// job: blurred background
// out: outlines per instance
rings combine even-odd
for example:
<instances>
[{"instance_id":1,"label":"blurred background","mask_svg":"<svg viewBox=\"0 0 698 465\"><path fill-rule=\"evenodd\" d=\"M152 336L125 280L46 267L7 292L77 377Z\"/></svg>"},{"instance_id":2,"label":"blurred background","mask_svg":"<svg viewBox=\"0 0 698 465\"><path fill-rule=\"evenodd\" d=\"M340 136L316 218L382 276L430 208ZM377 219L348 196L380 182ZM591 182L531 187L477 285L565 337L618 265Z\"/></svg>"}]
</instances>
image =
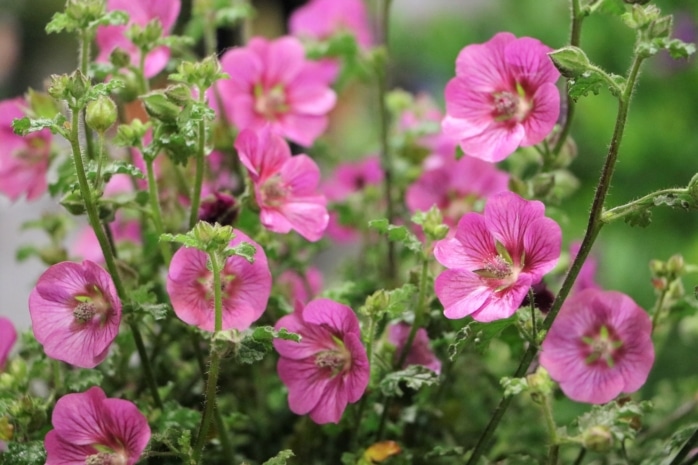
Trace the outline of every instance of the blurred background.
<instances>
[{"instance_id":1,"label":"blurred background","mask_svg":"<svg viewBox=\"0 0 698 465\"><path fill-rule=\"evenodd\" d=\"M567 43L569 9L568 0L429 0L394 0L390 34L392 86L415 92L427 92L442 104L444 85L454 74L455 57L466 44L486 41L498 31L510 31L519 36L534 36L555 49ZM686 185L698 168L698 74L694 61L675 62L663 53L647 61L632 108L607 206L615 206L658 189ZM599 260L599 280L604 287L626 292L645 308L653 306L654 296L647 264L653 258L666 260L673 254L682 253L689 263L698 263L698 217L695 213L660 208L654 211L652 224L646 228L633 228L623 223L612 224L603 230L593 252ZM65 0L0 0L0 100L24 94L28 87L43 89L48 75L70 72L75 68L77 44L69 34L46 35L44 27L54 13L62 9ZM609 142L616 111L615 99L606 92L580 99L571 134L578 145L578 156L570 168L581 181L581 188L561 206L568 214L563 224L565 245L582 238L595 184ZM21 223L46 211L56 210L57 204L47 198L31 204L21 201L12 204L0 196L0 315L9 316L22 327L29 326L27 298L35 280L45 268L36 258L17 264L14 253L19 245L46 239L41 232L21 230ZM624 74L630 63L633 35L616 17L593 16L585 22L581 43L591 60L610 72ZM285 17L304 1L254 1L259 11L254 27L254 33L271 36L284 34ZM656 0L656 4L666 13L675 14L674 36L693 42L697 35L698 2L685 0ZM697 276L684 282L690 293L698 282ZM184 0L183 15L190 11L190 2Z\"/></svg>"}]
</instances>

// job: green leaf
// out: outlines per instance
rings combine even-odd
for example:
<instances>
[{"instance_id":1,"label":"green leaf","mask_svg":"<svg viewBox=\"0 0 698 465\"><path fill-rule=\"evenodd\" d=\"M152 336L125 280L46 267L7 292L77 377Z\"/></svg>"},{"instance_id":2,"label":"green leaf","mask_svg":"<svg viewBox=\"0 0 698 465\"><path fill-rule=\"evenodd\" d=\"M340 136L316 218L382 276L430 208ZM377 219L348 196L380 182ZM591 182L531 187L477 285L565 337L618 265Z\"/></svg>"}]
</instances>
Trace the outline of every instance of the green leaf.
<instances>
[{"instance_id":1,"label":"green leaf","mask_svg":"<svg viewBox=\"0 0 698 465\"><path fill-rule=\"evenodd\" d=\"M384 289L380 289L367 298L365 303L359 310L360 313L375 318L382 318L384 315L391 319L397 318L408 308L413 297L417 294L418 287L410 283L406 284L398 288L389 291Z\"/></svg>"},{"instance_id":2,"label":"green leaf","mask_svg":"<svg viewBox=\"0 0 698 465\"><path fill-rule=\"evenodd\" d=\"M603 14L618 16L622 15L626 10L626 6L623 0L592 0L592 4L596 3L594 6L594 11Z\"/></svg>"},{"instance_id":3,"label":"green leaf","mask_svg":"<svg viewBox=\"0 0 698 465\"><path fill-rule=\"evenodd\" d=\"M40 252L38 248L32 245L23 245L18 248L15 256L17 261L20 262L24 261L31 257L40 255Z\"/></svg>"},{"instance_id":4,"label":"green leaf","mask_svg":"<svg viewBox=\"0 0 698 465\"><path fill-rule=\"evenodd\" d=\"M528 390L529 386L526 378L521 378L503 377L500 381L501 386L504 388L504 396L508 397L510 396L517 395Z\"/></svg>"},{"instance_id":5,"label":"green leaf","mask_svg":"<svg viewBox=\"0 0 698 465\"><path fill-rule=\"evenodd\" d=\"M104 377L101 372L93 369L90 370L86 369L80 370L71 370L65 371L65 375L64 384L68 391L77 392L82 392L93 386L97 386L101 385Z\"/></svg>"},{"instance_id":6,"label":"green leaf","mask_svg":"<svg viewBox=\"0 0 698 465\"><path fill-rule=\"evenodd\" d=\"M239 256L244 258L250 263L254 263L255 259L256 249L254 246L247 242L242 242L233 247L229 247L225 249L225 254L227 257L234 256Z\"/></svg>"},{"instance_id":7,"label":"green leaf","mask_svg":"<svg viewBox=\"0 0 698 465\"><path fill-rule=\"evenodd\" d=\"M7 451L6 451L0 455L3 465L43 465L46 460L46 456L43 440L33 440L35 441L19 442L13 441L9 442Z\"/></svg>"},{"instance_id":8,"label":"green leaf","mask_svg":"<svg viewBox=\"0 0 698 465\"><path fill-rule=\"evenodd\" d=\"M652 410L652 402L644 401L638 403L630 400L625 401L621 404L617 402L612 402L602 405L596 405L588 412L582 415L577 419L577 423L581 432L599 426L608 427L614 438L620 442L627 440L631 440L635 438L637 430L632 426L638 422L639 418Z\"/></svg>"},{"instance_id":9,"label":"green leaf","mask_svg":"<svg viewBox=\"0 0 698 465\"><path fill-rule=\"evenodd\" d=\"M294 453L290 450L284 450L279 452L276 456L270 459L263 463L263 465L286 465L288 460L292 457L294 457Z\"/></svg>"},{"instance_id":10,"label":"green leaf","mask_svg":"<svg viewBox=\"0 0 698 465\"><path fill-rule=\"evenodd\" d=\"M52 133L67 136L67 132L64 126L66 119L64 115L58 114L53 119L45 118L41 118L33 119L26 117L14 119L12 123L13 131L18 135L24 136L28 134L48 128Z\"/></svg>"},{"instance_id":11,"label":"green leaf","mask_svg":"<svg viewBox=\"0 0 698 465\"><path fill-rule=\"evenodd\" d=\"M273 339L292 340L298 342L301 340L301 336L283 329L276 331L270 326L256 327L253 331L247 331L241 340L237 342L235 353L236 361L243 364L251 364L262 360L273 348Z\"/></svg>"},{"instance_id":12,"label":"green leaf","mask_svg":"<svg viewBox=\"0 0 698 465\"><path fill-rule=\"evenodd\" d=\"M624 217L624 222L633 227L646 227L650 225L652 220L652 211L648 208L644 208L634 212Z\"/></svg>"},{"instance_id":13,"label":"green leaf","mask_svg":"<svg viewBox=\"0 0 698 465\"><path fill-rule=\"evenodd\" d=\"M437 445L430 451L425 454L424 458L427 459L442 457L446 457L461 456L464 454L464 450L462 446L445 446Z\"/></svg>"},{"instance_id":14,"label":"green leaf","mask_svg":"<svg viewBox=\"0 0 698 465\"><path fill-rule=\"evenodd\" d=\"M70 32L76 29L75 21L66 14L61 12L56 12L45 28L46 34L57 33L64 31Z\"/></svg>"},{"instance_id":15,"label":"green leaf","mask_svg":"<svg viewBox=\"0 0 698 465\"><path fill-rule=\"evenodd\" d=\"M489 346L490 342L502 332L506 328L516 322L516 318L512 316L510 318L498 320L486 323L472 321L462 328L456 333L454 342L450 344L448 349L449 355L451 362L459 352L467 347L471 347L481 354L485 352Z\"/></svg>"},{"instance_id":16,"label":"green leaf","mask_svg":"<svg viewBox=\"0 0 698 465\"><path fill-rule=\"evenodd\" d=\"M607 74L598 68L594 68L584 72L576 77L569 80L570 87L569 90L569 96L575 101L582 96L587 96L591 91L594 95L598 95L602 88L607 87L614 96L620 94L625 81L623 77L611 74Z\"/></svg>"},{"instance_id":17,"label":"green leaf","mask_svg":"<svg viewBox=\"0 0 698 465\"><path fill-rule=\"evenodd\" d=\"M395 396L399 397L404 395L402 383L408 388L416 391L426 386L433 386L439 384L440 380L439 376L431 370L421 365L412 365L400 371L390 373L381 380L380 384L380 388L383 394L387 396Z\"/></svg>"},{"instance_id":18,"label":"green leaf","mask_svg":"<svg viewBox=\"0 0 698 465\"><path fill-rule=\"evenodd\" d=\"M404 226L398 226L389 224L388 220L383 218L369 221L369 227L375 229L381 233L386 234L389 240L401 243L410 250L417 252L422 252L422 244L413 233L412 233Z\"/></svg>"},{"instance_id":19,"label":"green leaf","mask_svg":"<svg viewBox=\"0 0 698 465\"><path fill-rule=\"evenodd\" d=\"M233 26L238 22L254 16L255 11L250 4L244 3L246 4L236 5L224 8L218 9L215 15L215 23L217 27L226 26Z\"/></svg>"}]
</instances>

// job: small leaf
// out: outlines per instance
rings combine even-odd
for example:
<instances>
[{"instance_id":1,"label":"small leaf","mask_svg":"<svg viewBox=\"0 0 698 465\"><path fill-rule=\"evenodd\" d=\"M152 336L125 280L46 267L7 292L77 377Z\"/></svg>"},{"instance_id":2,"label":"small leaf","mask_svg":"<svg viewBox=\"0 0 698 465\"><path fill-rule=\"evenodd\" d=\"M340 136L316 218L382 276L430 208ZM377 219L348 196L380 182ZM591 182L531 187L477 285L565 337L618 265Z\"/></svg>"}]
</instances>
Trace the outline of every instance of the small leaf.
<instances>
[{"instance_id":1,"label":"small leaf","mask_svg":"<svg viewBox=\"0 0 698 465\"><path fill-rule=\"evenodd\" d=\"M498 320L486 323L472 321L462 328L457 332L453 343L449 345L448 351L451 362L461 350L466 347L472 347L479 353L484 353L489 346L490 342L502 332L507 327L515 323L516 319L514 316L509 318Z\"/></svg>"},{"instance_id":2,"label":"small leaf","mask_svg":"<svg viewBox=\"0 0 698 465\"><path fill-rule=\"evenodd\" d=\"M368 222L369 227L375 229L380 232L387 235L389 240L401 243L410 250L417 252L422 252L422 244L413 233L412 233L404 226L396 226L388 223L388 219L378 219L376 220L372 220Z\"/></svg>"},{"instance_id":3,"label":"small leaf","mask_svg":"<svg viewBox=\"0 0 698 465\"><path fill-rule=\"evenodd\" d=\"M292 457L295 457L294 453L290 450L284 450L279 452L276 456L270 459L263 463L263 465L286 465L288 460Z\"/></svg>"},{"instance_id":4,"label":"small leaf","mask_svg":"<svg viewBox=\"0 0 698 465\"><path fill-rule=\"evenodd\" d=\"M624 222L633 227L646 227L650 225L652 220L652 213L649 208L645 208L638 211L632 213L624 217Z\"/></svg>"},{"instance_id":5,"label":"small leaf","mask_svg":"<svg viewBox=\"0 0 698 465\"><path fill-rule=\"evenodd\" d=\"M519 394L528 390L529 386L526 378L521 378L503 377L500 381L500 383L504 389L504 396L507 397Z\"/></svg>"},{"instance_id":6,"label":"small leaf","mask_svg":"<svg viewBox=\"0 0 698 465\"><path fill-rule=\"evenodd\" d=\"M380 384L380 388L383 394L387 396L402 396L404 392L401 384L404 384L408 388L416 391L426 386L432 386L437 385L440 381L439 376L431 370L421 365L412 365L403 370L391 373L384 377Z\"/></svg>"}]
</instances>

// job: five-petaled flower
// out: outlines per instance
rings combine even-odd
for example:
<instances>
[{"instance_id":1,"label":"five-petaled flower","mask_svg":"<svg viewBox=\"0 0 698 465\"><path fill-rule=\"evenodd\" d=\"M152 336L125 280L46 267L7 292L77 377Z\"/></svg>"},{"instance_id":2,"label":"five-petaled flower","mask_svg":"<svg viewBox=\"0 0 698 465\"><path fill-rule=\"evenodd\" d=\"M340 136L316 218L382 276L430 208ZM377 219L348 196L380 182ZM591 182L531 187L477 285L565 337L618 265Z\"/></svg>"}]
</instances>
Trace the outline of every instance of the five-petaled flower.
<instances>
[{"instance_id":1,"label":"five-petaled flower","mask_svg":"<svg viewBox=\"0 0 698 465\"><path fill-rule=\"evenodd\" d=\"M129 40L126 34L127 28L133 25L144 27L153 20L159 20L163 30L163 34L167 35L172 30L179 14L181 6L181 0L153 0L145 1L121 0L107 0L107 10L111 11L118 10L125 11L129 16L129 25L102 26L98 28L96 36L97 45L100 51L96 59L97 62L108 62L111 54L118 48L128 53L132 66L138 66L141 59L141 53L135 44ZM144 74L146 78L153 77L165 68L170 57L170 49L165 46L158 46L148 53L144 61Z\"/></svg>"},{"instance_id":2,"label":"five-petaled flower","mask_svg":"<svg viewBox=\"0 0 698 465\"><path fill-rule=\"evenodd\" d=\"M291 411L299 415L309 414L313 421L320 424L332 422L338 423L348 403L356 402L361 398L368 384L370 370L365 348L362 344L358 319L352 309L347 306L328 299L316 299L307 304L304 308L298 303L294 312L281 318L276 325L277 330L283 328L302 336L301 342L274 339L274 345L280 356L277 368L278 374L289 391L289 404Z\"/></svg>"},{"instance_id":3,"label":"five-petaled flower","mask_svg":"<svg viewBox=\"0 0 698 465\"><path fill-rule=\"evenodd\" d=\"M234 329L245 330L262 315L266 307L271 289L271 276L266 255L262 247L239 230L234 230L235 236L229 245L233 247L245 241L256 248L253 264L243 257L235 255L227 258L221 275L222 307L222 330ZM175 253L170 264L167 280L167 289L175 314L186 323L208 331L214 331L215 316L214 295L214 277L208 266L208 254L198 249L183 247Z\"/></svg>"},{"instance_id":4,"label":"five-petaled flower","mask_svg":"<svg viewBox=\"0 0 698 465\"><path fill-rule=\"evenodd\" d=\"M29 298L29 307L34 335L49 357L83 368L93 368L106 358L110 346L118 333L121 316L121 304L111 277L108 272L92 261L86 260L81 263L63 262L51 266L40 277Z\"/></svg>"},{"instance_id":5,"label":"five-petaled flower","mask_svg":"<svg viewBox=\"0 0 698 465\"><path fill-rule=\"evenodd\" d=\"M506 158L520 146L531 146L539 143L551 132L558 118L560 109L560 95L555 83L560 75L547 54L551 49L535 39L528 37L517 38L509 32L497 34L486 43L466 46L456 59L456 76L446 85L445 94L447 114L443 121L443 131L459 139L461 147L466 154L492 162L497 162Z\"/></svg>"},{"instance_id":6,"label":"five-petaled flower","mask_svg":"<svg viewBox=\"0 0 698 465\"><path fill-rule=\"evenodd\" d=\"M559 384L566 396L575 401L598 404L609 402L619 394L635 392L645 383L654 361L655 355L651 338L652 324L647 313L628 296L619 292L587 289L573 295L566 300L542 345L540 363Z\"/></svg>"},{"instance_id":7,"label":"five-petaled flower","mask_svg":"<svg viewBox=\"0 0 698 465\"><path fill-rule=\"evenodd\" d=\"M288 233L292 228L309 241L316 241L323 237L329 217L326 207L326 199L318 190L320 172L316 163L305 154L292 156L287 143L279 136L273 133L268 125L258 131L249 129L241 132L235 143L241 162L247 169L254 184L256 200L261 210L260 215L261 222L267 229L279 233Z\"/></svg>"},{"instance_id":8,"label":"five-petaled flower","mask_svg":"<svg viewBox=\"0 0 698 465\"><path fill-rule=\"evenodd\" d=\"M455 236L437 242L434 253L437 260L448 268L435 279L435 292L443 305L445 316L449 318L462 318L469 315L478 321L486 322L509 317L515 312L527 294L531 286L539 282L544 275L554 267L560 255L561 245L561 230L556 222L544 216L544 205L537 201L528 201L511 192L503 192L490 197L482 214L468 213L462 217L458 224Z\"/></svg>"},{"instance_id":9,"label":"five-petaled flower","mask_svg":"<svg viewBox=\"0 0 698 465\"><path fill-rule=\"evenodd\" d=\"M91 465L134 465L138 460L150 439L151 431L146 418L131 401L115 398L108 398L100 387L93 387L82 393L67 394L58 400L53 411L52 418L53 429L46 434L45 443L47 454L46 465L86 464Z\"/></svg>"},{"instance_id":10,"label":"five-petaled flower","mask_svg":"<svg viewBox=\"0 0 698 465\"><path fill-rule=\"evenodd\" d=\"M52 137L49 130L45 129L22 136L15 134L12 128L13 119L24 117L27 103L23 97L12 99L0 101L0 192L6 195L13 201L17 200L22 194L26 194L26 200L35 200L45 192L47 188L46 174L49 167Z\"/></svg>"},{"instance_id":11,"label":"five-petaled flower","mask_svg":"<svg viewBox=\"0 0 698 465\"><path fill-rule=\"evenodd\" d=\"M274 132L304 146L310 146L327 127L329 111L335 106L336 94L329 86L332 77L322 72L321 64L306 60L303 46L297 38L286 36L270 42L262 38L253 38L246 47L235 48L225 53L221 59L221 68L231 77L217 82L217 86L223 108L217 111L224 111L229 121L240 129L252 128L256 130L270 123ZM218 107L217 98L213 94L208 98L214 108Z\"/></svg>"}]
</instances>

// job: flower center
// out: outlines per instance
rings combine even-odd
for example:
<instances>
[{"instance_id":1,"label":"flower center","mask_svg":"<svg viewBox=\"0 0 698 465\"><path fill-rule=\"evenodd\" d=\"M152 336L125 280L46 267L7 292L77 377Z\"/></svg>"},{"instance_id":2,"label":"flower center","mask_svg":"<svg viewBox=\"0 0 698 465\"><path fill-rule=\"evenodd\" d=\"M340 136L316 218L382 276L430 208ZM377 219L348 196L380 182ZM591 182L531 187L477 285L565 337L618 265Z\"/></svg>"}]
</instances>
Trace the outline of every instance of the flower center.
<instances>
[{"instance_id":1,"label":"flower center","mask_svg":"<svg viewBox=\"0 0 698 465\"><path fill-rule=\"evenodd\" d=\"M623 346L623 343L613 330L604 325L600 329L597 335L583 337L582 340L588 347L589 353L585 359L586 365L592 365L597 363L605 363L610 368L614 368L616 361L614 357L617 357L619 349Z\"/></svg>"},{"instance_id":2,"label":"flower center","mask_svg":"<svg viewBox=\"0 0 698 465\"><path fill-rule=\"evenodd\" d=\"M105 322L113 312L110 303L105 299L101 290L97 286L93 286L86 290L85 294L75 296L75 305L73 308L73 315L76 323L82 325L90 322L97 318L101 322Z\"/></svg>"},{"instance_id":3,"label":"flower center","mask_svg":"<svg viewBox=\"0 0 698 465\"><path fill-rule=\"evenodd\" d=\"M328 368L331 372L333 377L340 373L348 370L351 366L351 355L341 340L333 336L333 339L337 345L335 349L330 349L318 352L315 356L315 365L320 368Z\"/></svg>"},{"instance_id":4,"label":"flower center","mask_svg":"<svg viewBox=\"0 0 698 465\"><path fill-rule=\"evenodd\" d=\"M531 103L526 97L525 91L521 85L517 83L517 92L505 91L497 92L492 94L493 102L493 116L495 120L500 122L513 120L516 122L521 122L526 118L532 107Z\"/></svg>"},{"instance_id":5,"label":"flower center","mask_svg":"<svg viewBox=\"0 0 698 465\"><path fill-rule=\"evenodd\" d=\"M283 183L280 175L276 174L265 181L261 187L262 204L269 206L277 206L283 203L283 200L288 197L290 188Z\"/></svg>"},{"instance_id":6,"label":"flower center","mask_svg":"<svg viewBox=\"0 0 698 465\"><path fill-rule=\"evenodd\" d=\"M73 310L74 319L81 323L86 323L92 320L97 312L96 306L91 302L88 301L84 302L80 302Z\"/></svg>"},{"instance_id":7,"label":"flower center","mask_svg":"<svg viewBox=\"0 0 698 465\"><path fill-rule=\"evenodd\" d=\"M255 111L259 114L270 120L275 120L281 115L285 113L289 110L289 106L287 102L284 88L280 85L276 85L270 89L266 90L259 84L257 84L254 89L255 99Z\"/></svg>"},{"instance_id":8,"label":"flower center","mask_svg":"<svg viewBox=\"0 0 698 465\"><path fill-rule=\"evenodd\" d=\"M127 461L125 457L121 454L117 454L110 452L101 452L88 456L85 460L85 465L126 465Z\"/></svg>"}]
</instances>

